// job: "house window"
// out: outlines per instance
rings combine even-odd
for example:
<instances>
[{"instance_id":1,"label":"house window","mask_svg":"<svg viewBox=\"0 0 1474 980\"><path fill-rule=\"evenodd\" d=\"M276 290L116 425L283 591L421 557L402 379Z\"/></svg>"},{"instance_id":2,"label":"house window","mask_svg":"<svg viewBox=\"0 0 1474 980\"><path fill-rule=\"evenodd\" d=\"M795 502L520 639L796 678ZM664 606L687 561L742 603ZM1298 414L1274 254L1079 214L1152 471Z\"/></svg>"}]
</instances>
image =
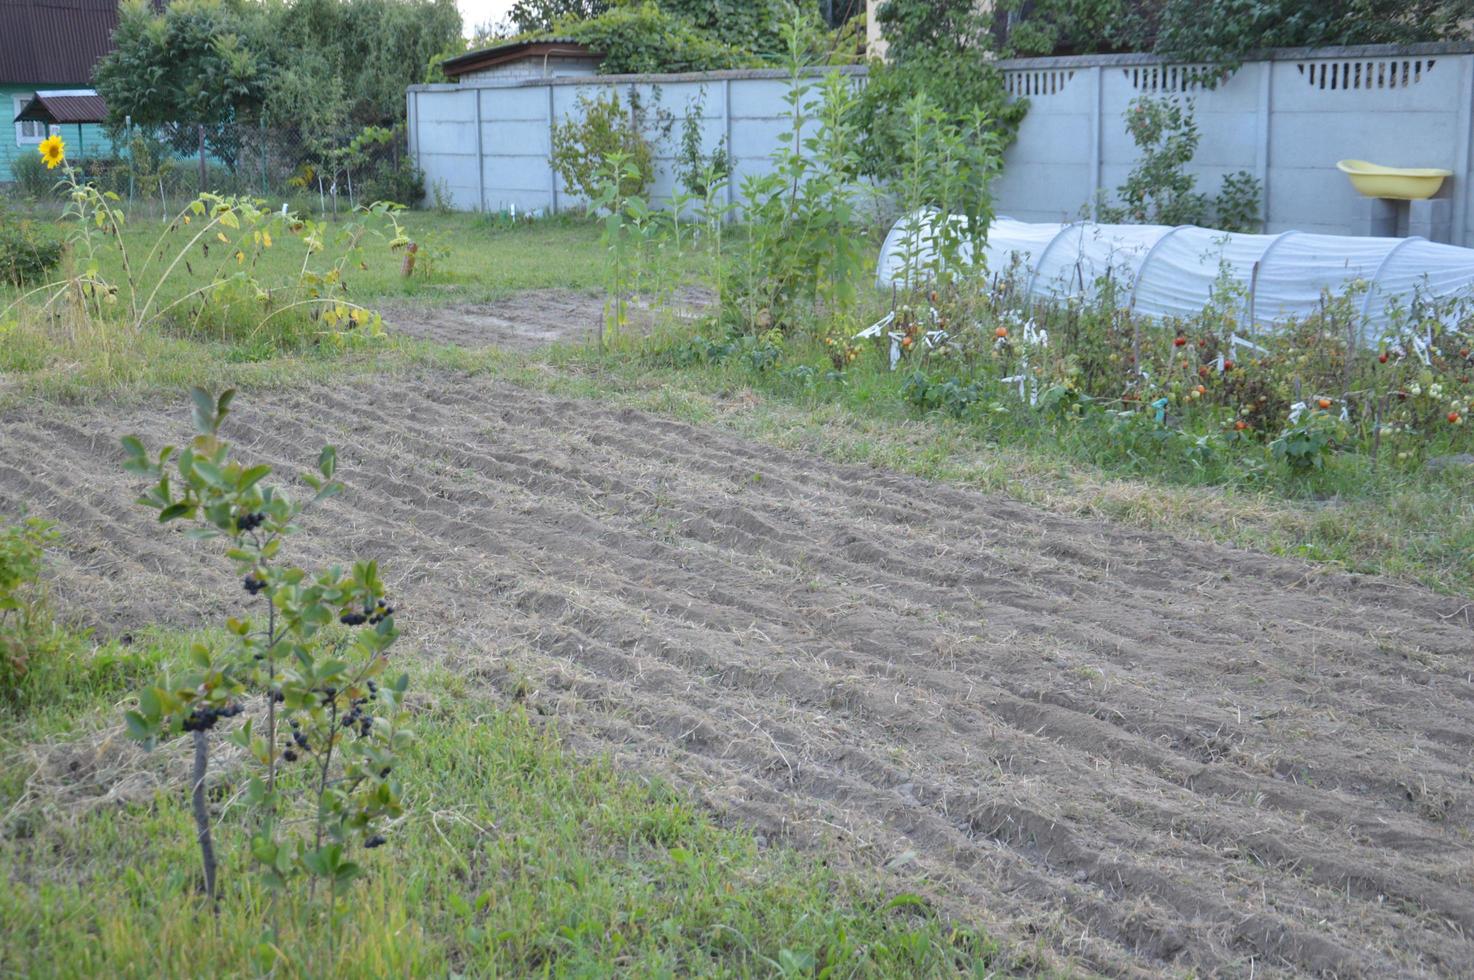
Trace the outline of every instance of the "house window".
<instances>
[{"instance_id":1,"label":"house window","mask_svg":"<svg viewBox=\"0 0 1474 980\"><path fill-rule=\"evenodd\" d=\"M43 121L15 121L15 136L17 145L38 144L47 137L47 126ZM32 95L15 95L13 101L12 118L20 113L31 100Z\"/></svg>"}]
</instances>

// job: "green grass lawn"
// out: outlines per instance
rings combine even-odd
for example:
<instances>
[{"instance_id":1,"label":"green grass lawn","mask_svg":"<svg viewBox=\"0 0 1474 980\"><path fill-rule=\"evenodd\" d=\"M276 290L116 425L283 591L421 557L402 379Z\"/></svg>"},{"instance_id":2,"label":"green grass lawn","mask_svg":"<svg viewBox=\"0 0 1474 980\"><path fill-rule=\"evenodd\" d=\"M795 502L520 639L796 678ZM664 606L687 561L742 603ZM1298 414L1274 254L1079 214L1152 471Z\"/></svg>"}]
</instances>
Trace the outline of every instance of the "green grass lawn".
<instances>
[{"instance_id":1,"label":"green grass lawn","mask_svg":"<svg viewBox=\"0 0 1474 980\"><path fill-rule=\"evenodd\" d=\"M69 659L19 706L0 707L0 882L0 976L226 976L268 973L287 976L766 975L896 976L983 975L1000 966L998 949L979 932L947 922L916 894L881 890L872 879L831 869L816 856L762 843L749 831L719 827L701 808L661 783L620 773L605 762L572 758L537 717L446 671L415 669L411 704L416 743L402 769L409 813L368 858L371 872L353 885L335 926L327 920L320 892L315 906L283 896L275 906L254 879L242 850L245 811L230 773L217 794L222 896L218 918L199 895L201 874L185 786L177 781L96 806L51 794L49 787L97 777L103 787L154 769L168 745L149 757L118 745L119 702L143 677L186 654L189 637L153 633L124 648L74 644ZM92 772L96 758L108 759L112 772Z\"/></svg>"},{"instance_id":2,"label":"green grass lawn","mask_svg":"<svg viewBox=\"0 0 1474 980\"><path fill-rule=\"evenodd\" d=\"M401 275L402 255L388 251L387 240L371 235L364 239L363 256L367 269L354 269L350 293L364 299L418 295L424 291L473 301L502 296L517 290L554 287L587 289L601 283L601 255L596 224L571 215L552 220L511 224L492 215L407 211L402 219L407 236L421 245L420 269L407 279ZM278 235L274 247L261 253L257 276L264 281L279 280L294 273L302 258L302 249ZM125 241L136 265L149 252L166 227L158 218L142 217L125 226ZM216 266L232 272L230 260L212 262L196 247L190 254L192 270L176 270L178 293L203 282L205 273ZM125 274L116 249L99 252L99 269L105 279L121 280ZM193 228L182 226L165 240L173 245L165 253L172 258ZM52 219L46 222L59 236L74 234L75 222ZM352 220L346 215L326 222L329 231L345 226ZM8 304L17 290L0 285L0 305ZM203 244L215 244L209 236Z\"/></svg>"}]
</instances>

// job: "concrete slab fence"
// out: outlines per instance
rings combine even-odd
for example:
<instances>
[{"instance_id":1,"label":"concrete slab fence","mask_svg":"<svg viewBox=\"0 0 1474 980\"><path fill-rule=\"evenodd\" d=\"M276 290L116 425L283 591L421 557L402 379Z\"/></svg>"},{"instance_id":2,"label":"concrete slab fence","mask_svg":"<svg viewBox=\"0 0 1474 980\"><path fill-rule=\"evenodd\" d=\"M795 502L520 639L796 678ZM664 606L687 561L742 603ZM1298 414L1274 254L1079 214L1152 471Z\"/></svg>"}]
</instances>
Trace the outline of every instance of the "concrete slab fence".
<instances>
[{"instance_id":1,"label":"concrete slab fence","mask_svg":"<svg viewBox=\"0 0 1474 980\"><path fill-rule=\"evenodd\" d=\"M1365 209L1335 162L1352 157L1392 166L1447 168L1455 173L1439 193L1451 242L1474 246L1474 194L1471 185L1471 124L1474 120L1474 44L1431 44L1278 50L1246 63L1217 86L1207 87L1205 66L1171 64L1148 54L1025 59L1000 62L1010 94L1031 104L996 187L996 211L1021 220L1057 221L1089 216L1092 202L1124 181L1137 155L1122 116L1137 95L1178 95L1193 99L1202 139L1192 167L1200 190L1215 194L1224 175L1245 169L1262 182L1265 231L1296 229L1333 234L1353 234L1365 225ZM765 169L785 127L785 72L748 70L684 75L539 79L509 83L414 86L407 92L410 149L432 185L439 185L457 208L467 210L564 210L584 207L556 176L549 163L551 124L575 112L580 97L608 86L636 90L647 105L657 102L679 120L673 137L657 147L656 202L667 201L675 183L673 163L681 115L699 98L707 151L724 137L735 158L735 181ZM864 67L840 69L862 80Z\"/></svg>"}]
</instances>

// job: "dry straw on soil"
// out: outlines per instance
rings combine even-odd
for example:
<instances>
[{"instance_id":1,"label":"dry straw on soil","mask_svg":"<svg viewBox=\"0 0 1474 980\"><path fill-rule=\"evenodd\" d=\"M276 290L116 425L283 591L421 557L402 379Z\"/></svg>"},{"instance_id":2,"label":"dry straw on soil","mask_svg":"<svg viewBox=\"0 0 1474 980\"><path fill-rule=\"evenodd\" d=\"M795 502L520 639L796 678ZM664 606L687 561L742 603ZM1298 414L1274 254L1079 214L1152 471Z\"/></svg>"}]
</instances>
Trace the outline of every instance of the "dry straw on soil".
<instances>
[{"instance_id":1,"label":"dry straw on soil","mask_svg":"<svg viewBox=\"0 0 1474 980\"><path fill-rule=\"evenodd\" d=\"M306 558L353 553L382 559L411 647L449 664L490 700L519 697L556 718L567 736L636 770L670 775L724 813L797 841L836 843L854 859L876 863L1011 937L1109 972L1460 974L1474 961L1473 691L1461 602L1425 591L1036 509L1002 498L819 459L629 410L548 397L485 379L430 373L241 399L227 433L248 453L291 473L325 441L336 442L349 493L311 516ZM134 407L16 409L0 420L0 510L24 501L66 529L57 593L92 609L103 631L158 621L187 628L214 619L231 591L210 548L152 528L119 466L118 435L138 431L152 444L182 439L187 423L174 401Z\"/></svg>"}]
</instances>

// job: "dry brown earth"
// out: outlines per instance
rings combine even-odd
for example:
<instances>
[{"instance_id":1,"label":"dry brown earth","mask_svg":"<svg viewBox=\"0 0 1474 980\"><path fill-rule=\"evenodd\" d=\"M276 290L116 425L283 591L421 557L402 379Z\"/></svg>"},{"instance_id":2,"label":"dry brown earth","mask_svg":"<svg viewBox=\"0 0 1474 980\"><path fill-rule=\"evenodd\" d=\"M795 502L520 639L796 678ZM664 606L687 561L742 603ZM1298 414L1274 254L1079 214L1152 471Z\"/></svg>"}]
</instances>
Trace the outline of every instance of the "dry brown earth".
<instances>
[{"instance_id":1,"label":"dry brown earth","mask_svg":"<svg viewBox=\"0 0 1474 980\"><path fill-rule=\"evenodd\" d=\"M1467 975L1474 973L1474 689L1469 605L1428 591L1032 509L1005 499L791 452L633 411L549 397L480 377L430 374L242 398L226 432L246 452L292 472L335 442L350 491L312 515L300 544L307 557L377 556L384 564L413 648L458 670L490 704L519 696L550 715L578 746L607 751L629 770L670 775L725 814L802 843L823 842L892 872L1020 944L1104 973ZM0 417L0 512L26 505L66 527L57 587L68 605L111 633L158 621L192 627L220 613L235 592L211 546L159 531L131 501L139 486L121 471L117 437L136 432L154 446L186 437L187 410L173 400L139 406L31 407Z\"/></svg>"},{"instance_id":2,"label":"dry brown earth","mask_svg":"<svg viewBox=\"0 0 1474 980\"><path fill-rule=\"evenodd\" d=\"M515 350L529 350L561 342L582 343L597 339L597 331L605 316L603 294L568 290L543 290L513 294L503 299L482 303L418 303L411 301L397 301L380 307L388 330L420 340L475 349L495 346ZM645 334L661 317L686 318L705 308L712 301L705 290L686 288L664 303L655 305L648 298L634 300L628 312L631 322L628 328Z\"/></svg>"}]
</instances>

